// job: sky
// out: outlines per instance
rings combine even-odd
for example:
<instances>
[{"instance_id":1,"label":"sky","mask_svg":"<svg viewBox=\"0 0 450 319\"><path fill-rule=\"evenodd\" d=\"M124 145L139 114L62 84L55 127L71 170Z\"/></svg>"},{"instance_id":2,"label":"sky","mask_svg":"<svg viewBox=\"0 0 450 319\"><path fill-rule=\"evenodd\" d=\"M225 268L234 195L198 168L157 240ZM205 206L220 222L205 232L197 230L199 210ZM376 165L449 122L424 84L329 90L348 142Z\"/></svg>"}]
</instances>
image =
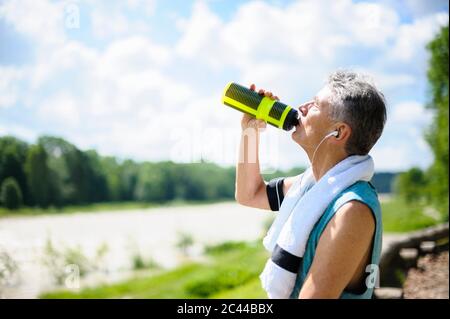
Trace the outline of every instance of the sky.
<instances>
[{"instance_id":1,"label":"sky","mask_svg":"<svg viewBox=\"0 0 450 319\"><path fill-rule=\"evenodd\" d=\"M426 74L429 55L425 46L449 20L447 1L427 0L384 0L376 1L326 0L276 1L174 0L168 1L150 0L100 1L0 0L0 135L11 134L33 144L40 135L53 135L63 137L84 150L94 148L101 154L144 161L168 160L191 163L205 160L224 165L234 165L237 158L241 113L220 103L223 89L230 80L247 86L253 83L278 95L281 101L295 107L309 100L321 89L330 73L340 68L352 69L369 75L386 97L388 117L383 134L371 151L377 171L401 171L415 166L426 168L433 162L433 156L423 136L432 119L432 114L425 107L429 97ZM262 172L308 165L308 159L304 151L292 141L290 133L269 126L262 134L260 156Z\"/></svg>"}]
</instances>

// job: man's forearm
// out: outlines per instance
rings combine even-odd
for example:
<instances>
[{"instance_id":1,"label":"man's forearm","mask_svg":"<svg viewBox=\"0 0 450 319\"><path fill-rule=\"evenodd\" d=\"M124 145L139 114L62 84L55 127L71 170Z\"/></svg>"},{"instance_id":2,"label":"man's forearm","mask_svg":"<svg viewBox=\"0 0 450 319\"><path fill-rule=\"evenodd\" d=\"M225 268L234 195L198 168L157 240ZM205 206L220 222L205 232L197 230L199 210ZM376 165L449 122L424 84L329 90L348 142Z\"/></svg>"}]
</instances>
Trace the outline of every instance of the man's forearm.
<instances>
[{"instance_id":1,"label":"man's forearm","mask_svg":"<svg viewBox=\"0 0 450 319\"><path fill-rule=\"evenodd\" d=\"M253 198L258 189L264 182L261 176L259 161L259 133L257 129L253 128L248 128L242 131L240 142L239 155L236 167L236 184L235 197L238 202L243 203Z\"/></svg>"}]
</instances>

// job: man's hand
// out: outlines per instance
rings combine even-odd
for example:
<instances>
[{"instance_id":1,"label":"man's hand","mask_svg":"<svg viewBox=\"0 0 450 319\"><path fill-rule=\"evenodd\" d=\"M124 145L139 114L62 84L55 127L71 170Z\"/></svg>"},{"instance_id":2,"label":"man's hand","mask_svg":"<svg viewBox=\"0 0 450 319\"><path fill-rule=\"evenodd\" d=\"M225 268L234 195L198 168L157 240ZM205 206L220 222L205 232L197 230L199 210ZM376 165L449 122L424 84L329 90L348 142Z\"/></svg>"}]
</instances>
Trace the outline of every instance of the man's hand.
<instances>
[{"instance_id":1,"label":"man's hand","mask_svg":"<svg viewBox=\"0 0 450 319\"><path fill-rule=\"evenodd\" d=\"M242 130L244 130L251 127L252 128L265 128L267 125L265 121L257 119L254 117L248 114L244 113L242 118L241 121L241 126ZM263 89L259 89L258 94L263 95L271 99L275 100L279 100L279 98L278 97L273 95L272 92L266 91ZM251 90L256 92L256 88L255 84L251 84L250 89Z\"/></svg>"}]
</instances>

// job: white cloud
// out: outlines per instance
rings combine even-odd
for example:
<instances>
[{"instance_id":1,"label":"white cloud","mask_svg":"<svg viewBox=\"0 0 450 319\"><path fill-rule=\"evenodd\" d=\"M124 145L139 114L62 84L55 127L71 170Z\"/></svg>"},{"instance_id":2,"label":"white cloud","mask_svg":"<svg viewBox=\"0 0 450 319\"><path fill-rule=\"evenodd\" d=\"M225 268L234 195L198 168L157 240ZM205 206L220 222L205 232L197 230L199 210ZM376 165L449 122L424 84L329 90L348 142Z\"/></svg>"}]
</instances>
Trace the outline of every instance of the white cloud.
<instances>
[{"instance_id":1,"label":"white cloud","mask_svg":"<svg viewBox=\"0 0 450 319\"><path fill-rule=\"evenodd\" d=\"M120 14L116 12L112 12L93 10L90 15L93 31L93 35L99 38L106 38L114 36L126 34L129 28L129 22L124 15Z\"/></svg>"},{"instance_id":2,"label":"white cloud","mask_svg":"<svg viewBox=\"0 0 450 319\"><path fill-rule=\"evenodd\" d=\"M388 40L392 38L399 23L399 19L397 13L388 7L377 3L352 3L349 1L342 1L343 4L339 11L335 11L334 14L339 13L339 21L354 38L357 42L369 47L375 47L384 46Z\"/></svg>"},{"instance_id":3,"label":"white cloud","mask_svg":"<svg viewBox=\"0 0 450 319\"><path fill-rule=\"evenodd\" d=\"M102 67L116 70L120 73L125 70L136 72L147 68L151 66L158 66L166 64L170 61L171 55L170 50L163 46L153 43L148 38L140 36L131 36L111 43L106 50L102 62Z\"/></svg>"},{"instance_id":4,"label":"white cloud","mask_svg":"<svg viewBox=\"0 0 450 319\"><path fill-rule=\"evenodd\" d=\"M429 0L425 1L421 0L405 0L405 2L413 16L415 17L419 17L430 14L438 10L443 8L446 1L448 0ZM394 0L397 1L399 0ZM447 5L448 7L448 2Z\"/></svg>"},{"instance_id":5,"label":"white cloud","mask_svg":"<svg viewBox=\"0 0 450 319\"><path fill-rule=\"evenodd\" d=\"M127 0L125 3L127 7L131 8L132 9L141 11L146 13L147 15L151 15L155 14L155 10L157 6L157 1L155 0Z\"/></svg>"},{"instance_id":6,"label":"white cloud","mask_svg":"<svg viewBox=\"0 0 450 319\"><path fill-rule=\"evenodd\" d=\"M47 123L56 130L63 128L63 136L85 148L93 147L107 154L114 154L142 159L160 160L169 157L171 145L166 141L169 131L187 119L181 117L189 111L184 107L193 95L190 86L175 80L164 73L164 69L170 61L171 54L168 48L155 44L147 38L133 36L113 42L103 50L91 49L78 42L69 42L55 50L49 58L39 62L31 73L32 93L38 95L42 88L51 89L44 99L33 101L32 106L36 110L40 123Z\"/></svg>"},{"instance_id":7,"label":"white cloud","mask_svg":"<svg viewBox=\"0 0 450 319\"><path fill-rule=\"evenodd\" d=\"M393 110L390 116L389 120L396 125L398 124L417 125L422 126L429 123L431 119L432 115L429 110L425 109L423 105L415 101L407 101L399 103L393 106Z\"/></svg>"},{"instance_id":8,"label":"white cloud","mask_svg":"<svg viewBox=\"0 0 450 319\"><path fill-rule=\"evenodd\" d=\"M281 97L282 101L294 106L307 96L305 92L311 94L319 89L330 70L341 67L338 57L363 49L374 51L374 62L368 60L353 68L372 75L378 87L389 95L389 103L398 100L397 91L417 87L423 79L418 77L417 73L405 69L401 71L392 67L398 60L411 64L426 63L425 45L448 18L445 14L434 14L420 19L410 24L400 21L399 14L388 5L381 3L354 2L344 1L307 1L297 2L281 7L258 1L247 2L238 8L236 14L226 22L210 10L205 2L198 0L194 6L192 15L187 19L179 19L178 24L182 36L177 48L179 54L191 59L201 59L214 68L235 67L240 73L236 73L235 80L245 85L255 82L258 86L271 90ZM394 113L388 120L388 125L416 125L418 129L423 128L430 118L429 114L415 102L406 102L394 106ZM394 152L396 160L392 161L382 159L391 150L389 143L383 142L377 148L383 151L377 151L382 168L404 167L418 160L412 157L407 161L409 146L404 145ZM308 162L289 139L282 139L281 148L285 162L304 164ZM428 154L422 158L430 158L430 153L422 139L417 139L422 151ZM411 136L412 132L405 132L405 136ZM396 139L390 136L389 141Z\"/></svg>"},{"instance_id":9,"label":"white cloud","mask_svg":"<svg viewBox=\"0 0 450 319\"><path fill-rule=\"evenodd\" d=\"M382 91L394 90L398 88L411 86L416 84L417 79L413 75L406 73L399 73L383 72L374 68L360 67L356 67L355 70L364 74L365 74L371 78L376 86Z\"/></svg>"},{"instance_id":10,"label":"white cloud","mask_svg":"<svg viewBox=\"0 0 450 319\"><path fill-rule=\"evenodd\" d=\"M42 122L47 123L54 125L63 125L64 128L75 128L79 127L80 121L80 101L76 101L71 95L70 93L65 92L61 92L53 96L52 96L45 100L39 105L38 114L40 117Z\"/></svg>"},{"instance_id":11,"label":"white cloud","mask_svg":"<svg viewBox=\"0 0 450 319\"><path fill-rule=\"evenodd\" d=\"M423 104L413 101L404 101L394 105L388 113L387 122L383 134L371 153L373 154L378 170L405 170L413 166L418 166L422 168L428 167L433 159L432 153L424 137L424 129L431 123L432 115L430 111L424 108Z\"/></svg>"},{"instance_id":12,"label":"white cloud","mask_svg":"<svg viewBox=\"0 0 450 319\"><path fill-rule=\"evenodd\" d=\"M397 145L375 145L373 149L370 153L374 159L376 171L402 171L414 166L418 166L424 169L429 166L429 164L432 160L431 154L422 150L417 150L417 144L413 143L411 148L401 147ZM422 155L420 157L416 156L418 152Z\"/></svg>"},{"instance_id":13,"label":"white cloud","mask_svg":"<svg viewBox=\"0 0 450 319\"><path fill-rule=\"evenodd\" d=\"M370 153L373 158L376 165L375 169L380 171L389 170L395 171L404 169L404 168L409 166L408 160L410 160L406 150L403 148L392 146L379 147L375 146L373 150Z\"/></svg>"},{"instance_id":14,"label":"white cloud","mask_svg":"<svg viewBox=\"0 0 450 319\"><path fill-rule=\"evenodd\" d=\"M131 33L138 33L142 34L146 33L150 31L149 25L143 21L139 20L135 21L128 19L126 15L117 10L118 11L107 11L93 10L90 14L92 26L93 34L96 37L102 39L109 39L130 34Z\"/></svg>"},{"instance_id":15,"label":"white cloud","mask_svg":"<svg viewBox=\"0 0 450 319\"><path fill-rule=\"evenodd\" d=\"M253 1L243 4L232 19L225 23L207 7L206 3L202 1L197 1L193 8L192 16L188 19L180 19L177 27L184 33L177 47L179 53L186 56L203 58L213 66L226 64L239 66L245 68L251 61L260 58L293 59L304 60L304 65L313 60L332 60L335 55L334 51L357 44L370 47L383 46L393 35L398 23L398 18L395 12L389 8L378 4L359 3L353 4L350 0L328 1L307 1L295 2L283 8L276 7L262 1Z\"/></svg>"},{"instance_id":16,"label":"white cloud","mask_svg":"<svg viewBox=\"0 0 450 319\"><path fill-rule=\"evenodd\" d=\"M318 91L331 71L359 57L361 50L367 60L359 61L355 67L372 75L383 91L409 90L423 79L406 69L399 70L390 67L400 61L409 66L425 62L424 46L445 19L442 14L425 16L407 25L400 21L398 13L384 3L353 2L349 0L327 1L298 1L282 7L261 1L249 1L240 5L234 15L226 19L210 9L206 1L196 1L191 16L175 21L181 38L175 43L162 45L149 38L148 30L157 31L149 20L133 19L130 11L146 11L147 15L155 14L155 1L128 0L105 5L87 1L92 24L92 34L104 40L104 46L93 48L82 42L67 39L64 34L62 5L47 1L26 3L23 8L14 2L8 2L1 6L0 15L21 33L32 37L38 52L35 63L20 72L15 69L0 72L0 106L24 103L35 113L40 124L57 123L63 136L84 148L94 147L103 153L150 160L175 159L181 149L188 150L178 158L196 160L203 154L222 163L232 164L236 146L231 132L239 132L240 113L220 104L222 85L231 80L247 85L252 82L279 95L282 101L295 107ZM423 140L417 139L419 131L406 130L400 138L416 139L419 149L427 154L420 159L411 155L411 145L391 145L399 138L392 136L383 140L374 151L383 169L404 167L429 159ZM261 160L267 162L275 152L279 155L279 167L306 165L308 161L303 151L291 140L290 133L269 128L265 136L278 139L279 145L261 153ZM422 106L414 101L407 100L394 106L387 123L393 127L423 126L426 121ZM40 14L34 21L28 21L30 8L47 14L44 19ZM26 86L26 94L21 94L18 84Z\"/></svg>"},{"instance_id":17,"label":"white cloud","mask_svg":"<svg viewBox=\"0 0 450 319\"><path fill-rule=\"evenodd\" d=\"M30 142L34 142L36 140L37 136L36 132L33 130L29 128L19 124L11 123L0 123L0 136L5 135L12 135Z\"/></svg>"},{"instance_id":18,"label":"white cloud","mask_svg":"<svg viewBox=\"0 0 450 319\"><path fill-rule=\"evenodd\" d=\"M13 106L16 102L18 98L19 92L19 83L23 78L24 74L23 70L15 67L4 67L0 66L0 108Z\"/></svg>"},{"instance_id":19,"label":"white cloud","mask_svg":"<svg viewBox=\"0 0 450 319\"><path fill-rule=\"evenodd\" d=\"M54 3L47 0L41 0L37 1L31 0L24 0L22 1L5 1L0 7L0 17L12 25L18 32L27 36L39 46L45 46L61 44L64 40L64 2Z\"/></svg>"},{"instance_id":20,"label":"white cloud","mask_svg":"<svg viewBox=\"0 0 450 319\"><path fill-rule=\"evenodd\" d=\"M260 86L276 91L278 95L299 104L298 98L309 98L323 85L324 81L331 70L341 67L338 56L352 54L352 50L363 47L389 51L388 44L394 40L397 35L396 30L400 24L398 16L389 6L373 3L353 3L349 0L331 1L306 1L296 2L281 8L264 2L256 1L248 2L239 7L235 15L228 21L224 21L207 7L206 1L196 1L192 14L188 19L178 19L178 28L183 33L177 47L177 52L184 57L204 61L214 68L236 67L239 72L235 76L235 81L240 81L245 85L255 82ZM415 84L415 79L411 74L390 72L374 67L369 70L376 70L376 79L382 88L388 89Z\"/></svg>"},{"instance_id":21,"label":"white cloud","mask_svg":"<svg viewBox=\"0 0 450 319\"><path fill-rule=\"evenodd\" d=\"M156 0L141 0L111 1L105 2L88 0L86 1L89 5L89 11L86 13L89 15L92 25L92 31L94 36L99 39L106 40L116 39L120 37L127 36L131 34L147 34L150 30L150 23L146 18L153 17L156 6ZM130 17L133 13L139 13L139 18L136 18L136 14L131 19Z\"/></svg>"},{"instance_id":22,"label":"white cloud","mask_svg":"<svg viewBox=\"0 0 450 319\"><path fill-rule=\"evenodd\" d=\"M444 13L437 13L423 17L416 20L410 24L401 25L397 32L398 34L394 45L392 49L389 53L391 59L405 63L424 60L423 57L426 51L425 46L434 36L441 26L448 24L449 20L448 14Z\"/></svg>"},{"instance_id":23,"label":"white cloud","mask_svg":"<svg viewBox=\"0 0 450 319\"><path fill-rule=\"evenodd\" d=\"M39 55L36 64L28 68L28 72L30 76L30 85L33 90L39 90L41 87L57 77L63 75L70 70L85 71L85 75L89 77L89 73L92 69L91 67L98 57L96 51L87 47L79 42L69 41L56 47L44 55Z\"/></svg>"},{"instance_id":24,"label":"white cloud","mask_svg":"<svg viewBox=\"0 0 450 319\"><path fill-rule=\"evenodd\" d=\"M181 19L176 22L177 27L181 30L183 30L183 35L176 48L178 53L182 56L193 58L195 57L199 57L198 52L204 52L201 57L207 59L210 63L214 64L216 60L215 56L220 55L220 41L218 37L220 37L220 31L222 24L219 18L212 12L209 9L204 2L197 2L193 7L192 17L188 20ZM204 53L205 46L207 46L208 51ZM213 38L217 36L215 40Z\"/></svg>"}]
</instances>

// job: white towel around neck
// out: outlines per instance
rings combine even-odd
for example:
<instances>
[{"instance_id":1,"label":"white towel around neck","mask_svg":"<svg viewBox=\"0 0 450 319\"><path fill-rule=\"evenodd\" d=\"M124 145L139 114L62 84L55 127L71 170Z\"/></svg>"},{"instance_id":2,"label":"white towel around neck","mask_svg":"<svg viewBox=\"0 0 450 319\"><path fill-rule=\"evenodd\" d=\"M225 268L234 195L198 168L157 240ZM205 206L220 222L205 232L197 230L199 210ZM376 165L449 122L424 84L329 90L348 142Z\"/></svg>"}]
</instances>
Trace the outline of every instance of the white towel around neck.
<instances>
[{"instance_id":1,"label":"white towel around neck","mask_svg":"<svg viewBox=\"0 0 450 319\"><path fill-rule=\"evenodd\" d=\"M346 158L334 166L316 183L311 168L307 169L291 187L285 197L275 219L263 241L265 248L272 253L276 245L293 255L299 257L303 257L309 236L314 226L334 198L341 192L359 180L370 181L374 171L374 164L372 158L368 155L362 156L354 155ZM263 271L260 276L263 287L268 294L269 298L289 298L295 283L296 274L286 270L277 265L269 258Z\"/></svg>"}]
</instances>

